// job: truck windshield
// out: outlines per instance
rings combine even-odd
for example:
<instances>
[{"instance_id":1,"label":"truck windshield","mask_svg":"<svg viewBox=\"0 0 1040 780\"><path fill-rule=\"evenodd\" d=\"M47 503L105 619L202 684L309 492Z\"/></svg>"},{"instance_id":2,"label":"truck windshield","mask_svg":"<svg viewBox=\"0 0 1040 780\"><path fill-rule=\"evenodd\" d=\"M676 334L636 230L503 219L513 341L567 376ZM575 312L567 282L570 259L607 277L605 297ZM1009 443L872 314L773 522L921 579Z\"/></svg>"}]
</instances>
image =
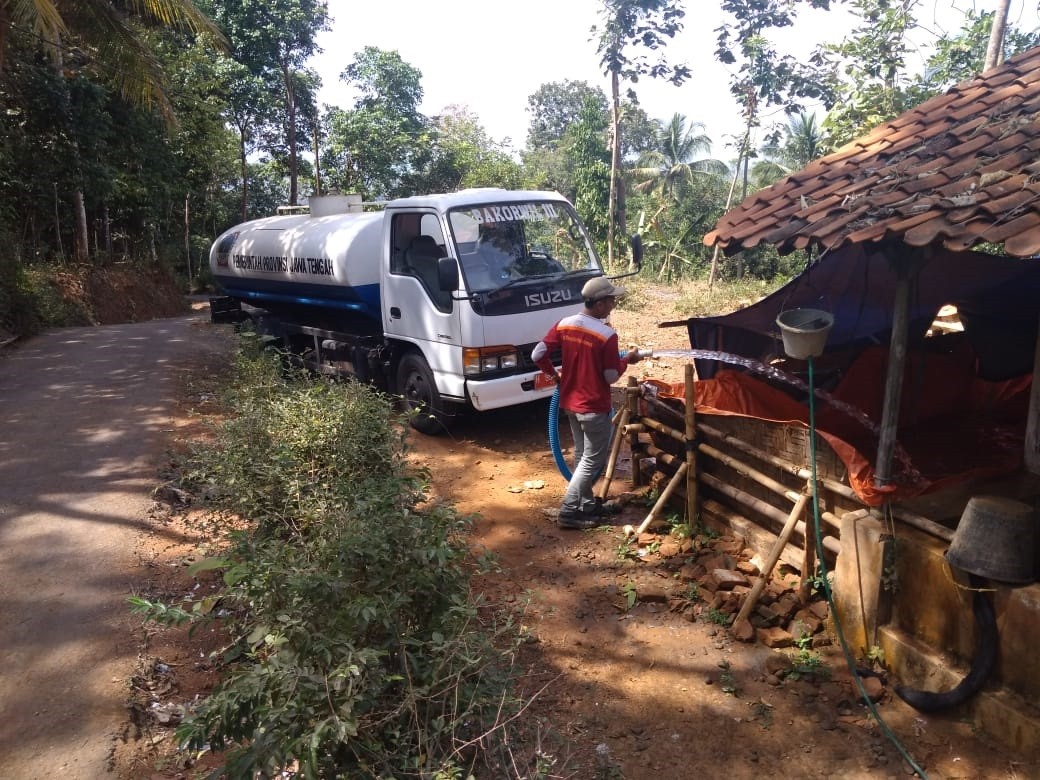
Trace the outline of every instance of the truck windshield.
<instances>
[{"instance_id":1,"label":"truck windshield","mask_svg":"<svg viewBox=\"0 0 1040 780\"><path fill-rule=\"evenodd\" d=\"M576 215L568 204L557 200L480 205L449 211L449 222L467 289L471 292L487 291L533 279L576 271L600 271L599 261L584 229Z\"/></svg>"}]
</instances>

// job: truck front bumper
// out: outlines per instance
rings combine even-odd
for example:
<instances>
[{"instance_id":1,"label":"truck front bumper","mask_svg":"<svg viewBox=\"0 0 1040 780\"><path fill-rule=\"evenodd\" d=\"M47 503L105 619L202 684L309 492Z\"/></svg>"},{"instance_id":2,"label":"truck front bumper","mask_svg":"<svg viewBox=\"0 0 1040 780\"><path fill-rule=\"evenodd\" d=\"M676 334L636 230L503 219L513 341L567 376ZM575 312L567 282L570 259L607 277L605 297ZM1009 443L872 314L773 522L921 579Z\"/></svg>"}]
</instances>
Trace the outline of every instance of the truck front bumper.
<instances>
[{"instance_id":1,"label":"truck front bumper","mask_svg":"<svg viewBox=\"0 0 1040 780\"><path fill-rule=\"evenodd\" d=\"M549 398L553 395L554 386L544 382L542 372L538 371L533 373L529 373L488 380L466 380L466 389L470 402L475 409L482 411Z\"/></svg>"}]
</instances>

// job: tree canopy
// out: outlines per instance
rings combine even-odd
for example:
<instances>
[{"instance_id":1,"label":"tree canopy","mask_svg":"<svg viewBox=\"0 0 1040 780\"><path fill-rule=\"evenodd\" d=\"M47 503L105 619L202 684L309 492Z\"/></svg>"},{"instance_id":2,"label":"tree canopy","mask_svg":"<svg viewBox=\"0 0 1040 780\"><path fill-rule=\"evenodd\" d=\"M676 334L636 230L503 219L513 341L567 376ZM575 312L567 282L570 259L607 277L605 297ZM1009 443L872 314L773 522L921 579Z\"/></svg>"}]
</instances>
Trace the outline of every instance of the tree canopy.
<instances>
[{"instance_id":1,"label":"tree canopy","mask_svg":"<svg viewBox=\"0 0 1040 780\"><path fill-rule=\"evenodd\" d=\"M853 0L847 5L860 21L843 41L823 41L805 62L785 55L773 39L775 31L797 26L802 8L828 9L830 0L721 0L727 21L717 31L716 58L732 70L730 89L746 127L735 162L721 163L703 132L701 106L678 106L666 117L647 116L638 95L647 78L680 83L692 74L671 42L684 23L684 5L676 0L603 0L591 27L599 65L610 79L609 95L596 85L565 78L543 84L525 99L529 122L525 146L518 154L491 136L471 106L446 106L433 115L423 114L424 75L396 51L363 46L339 75L354 97L349 105L317 105L320 80L309 64L330 17L324 0L146 0L128 5L108 0L0 1L0 232L17 267L55 261L159 260L192 277L205 270L205 255L212 237L235 222L271 213L276 205L323 191L352 191L368 200L476 186L555 188L578 205L601 252L613 259L613 241L626 233L627 212L648 238L648 263L666 273L706 273L711 263L699 241L734 198L797 169L833 148L982 69L994 21L992 12L967 11L961 28L938 39L922 73L907 67L907 34L918 27L911 1ZM1005 56L1040 43L1037 32L1021 32L1010 25L999 43ZM782 267L765 257L722 268L723 273L775 273ZM782 109L786 120L762 130L764 107Z\"/></svg>"}]
</instances>

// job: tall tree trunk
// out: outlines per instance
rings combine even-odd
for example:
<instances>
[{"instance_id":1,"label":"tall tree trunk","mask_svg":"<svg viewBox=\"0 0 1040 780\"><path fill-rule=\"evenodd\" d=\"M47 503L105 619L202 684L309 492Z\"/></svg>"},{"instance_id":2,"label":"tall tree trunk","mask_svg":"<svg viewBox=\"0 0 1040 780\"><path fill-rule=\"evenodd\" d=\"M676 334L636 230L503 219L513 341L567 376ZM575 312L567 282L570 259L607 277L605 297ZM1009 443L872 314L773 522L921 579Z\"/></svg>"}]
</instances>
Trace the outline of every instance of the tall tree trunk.
<instances>
[{"instance_id":1,"label":"tall tree trunk","mask_svg":"<svg viewBox=\"0 0 1040 780\"><path fill-rule=\"evenodd\" d=\"M998 0L993 19L990 36L988 43L983 71L985 73L1003 62L1003 46L1009 9L1010 0Z\"/></svg>"},{"instance_id":2,"label":"tall tree trunk","mask_svg":"<svg viewBox=\"0 0 1040 780\"><path fill-rule=\"evenodd\" d=\"M61 201L56 181L54 184L54 205L55 227L55 239L62 265L65 263L65 258L62 237L60 206Z\"/></svg>"},{"instance_id":3,"label":"tall tree trunk","mask_svg":"<svg viewBox=\"0 0 1040 780\"><path fill-rule=\"evenodd\" d=\"M72 198L74 217L74 260L79 263L86 263L89 258L89 239L84 195L81 188L77 188L73 193Z\"/></svg>"},{"instance_id":4,"label":"tall tree trunk","mask_svg":"<svg viewBox=\"0 0 1040 780\"><path fill-rule=\"evenodd\" d=\"M751 124L750 120L746 127L744 138L742 140L738 157L737 165L727 197L724 211L727 212L730 208L737 181L740 175L741 165L745 151L749 146ZM718 264L720 252L720 245L716 243L713 253L708 282L709 290L713 289L714 284L717 278L718 270Z\"/></svg>"},{"instance_id":5,"label":"tall tree trunk","mask_svg":"<svg viewBox=\"0 0 1040 780\"><path fill-rule=\"evenodd\" d=\"M619 109L619 77L617 72L611 72L612 107L611 163L608 205L607 265L608 270L613 268L614 258L614 240L616 220L617 184L620 164L620 132Z\"/></svg>"},{"instance_id":6,"label":"tall tree trunk","mask_svg":"<svg viewBox=\"0 0 1040 780\"><path fill-rule=\"evenodd\" d=\"M69 138L73 165L74 179L78 184L82 179L82 169L79 148L72 115L71 98L64 72L61 41L55 40L47 50L61 86L61 101L66 130ZM73 258L75 262L84 263L89 259L89 239L84 197L81 185L77 186L72 195L74 241L73 246Z\"/></svg>"},{"instance_id":7,"label":"tall tree trunk","mask_svg":"<svg viewBox=\"0 0 1040 780\"><path fill-rule=\"evenodd\" d=\"M619 167L616 184L617 192L616 200L617 220L617 227L616 231L617 235L624 237L627 233L627 211L626 207L627 199L626 186L624 176L619 164ZM622 258L626 253L626 248L627 244L622 244L621 248L617 251ZM635 270L631 266L628 270ZM621 140L619 137L619 147Z\"/></svg>"},{"instance_id":8,"label":"tall tree trunk","mask_svg":"<svg viewBox=\"0 0 1040 780\"><path fill-rule=\"evenodd\" d=\"M283 76L286 94L286 103L288 119L288 125L286 135L289 147L289 172L290 182L289 205L298 205L298 168L296 122L296 114L293 75L287 63L283 63Z\"/></svg>"},{"instance_id":9,"label":"tall tree trunk","mask_svg":"<svg viewBox=\"0 0 1040 780\"><path fill-rule=\"evenodd\" d=\"M11 21L8 9L8 2L0 2L0 74L4 71L5 56L9 38L11 26Z\"/></svg>"},{"instance_id":10,"label":"tall tree trunk","mask_svg":"<svg viewBox=\"0 0 1040 780\"><path fill-rule=\"evenodd\" d=\"M240 158L241 180L241 222L247 221L248 207L248 169L245 130L240 128Z\"/></svg>"},{"instance_id":11,"label":"tall tree trunk","mask_svg":"<svg viewBox=\"0 0 1040 780\"><path fill-rule=\"evenodd\" d=\"M192 283L191 247L190 236L190 193L185 195L184 206L184 243L186 254L186 265L189 290L190 290Z\"/></svg>"},{"instance_id":12,"label":"tall tree trunk","mask_svg":"<svg viewBox=\"0 0 1040 780\"><path fill-rule=\"evenodd\" d=\"M317 196L321 196L321 181L320 160L319 137L319 129L316 121L313 129L314 139L313 138L314 154L314 191Z\"/></svg>"},{"instance_id":13,"label":"tall tree trunk","mask_svg":"<svg viewBox=\"0 0 1040 780\"><path fill-rule=\"evenodd\" d=\"M748 197L749 182L750 140L749 135L745 138L743 154L742 196L742 201ZM739 281L743 279L744 268L743 259L743 253L741 252L736 255L736 279Z\"/></svg>"},{"instance_id":14,"label":"tall tree trunk","mask_svg":"<svg viewBox=\"0 0 1040 780\"><path fill-rule=\"evenodd\" d=\"M105 242L105 253L110 263L114 258L114 251L112 235L110 211L108 205L104 205L103 218Z\"/></svg>"}]
</instances>

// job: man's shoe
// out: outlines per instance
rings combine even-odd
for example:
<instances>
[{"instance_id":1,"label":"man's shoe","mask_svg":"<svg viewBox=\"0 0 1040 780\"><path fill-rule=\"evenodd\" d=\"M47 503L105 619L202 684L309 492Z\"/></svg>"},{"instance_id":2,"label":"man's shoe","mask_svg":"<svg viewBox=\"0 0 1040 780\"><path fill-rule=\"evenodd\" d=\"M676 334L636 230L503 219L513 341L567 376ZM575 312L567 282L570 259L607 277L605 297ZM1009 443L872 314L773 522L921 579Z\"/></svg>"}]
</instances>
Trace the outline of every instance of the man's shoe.
<instances>
[{"instance_id":1,"label":"man's shoe","mask_svg":"<svg viewBox=\"0 0 1040 780\"><path fill-rule=\"evenodd\" d=\"M602 499L597 499L595 509L591 510L596 514L602 516L611 516L619 514L622 510L622 506L618 501L614 500L603 501Z\"/></svg>"},{"instance_id":2,"label":"man's shoe","mask_svg":"<svg viewBox=\"0 0 1040 780\"><path fill-rule=\"evenodd\" d=\"M597 527L599 523L598 519L583 512L569 511L560 510L556 521L559 528L566 529L588 530Z\"/></svg>"}]
</instances>

